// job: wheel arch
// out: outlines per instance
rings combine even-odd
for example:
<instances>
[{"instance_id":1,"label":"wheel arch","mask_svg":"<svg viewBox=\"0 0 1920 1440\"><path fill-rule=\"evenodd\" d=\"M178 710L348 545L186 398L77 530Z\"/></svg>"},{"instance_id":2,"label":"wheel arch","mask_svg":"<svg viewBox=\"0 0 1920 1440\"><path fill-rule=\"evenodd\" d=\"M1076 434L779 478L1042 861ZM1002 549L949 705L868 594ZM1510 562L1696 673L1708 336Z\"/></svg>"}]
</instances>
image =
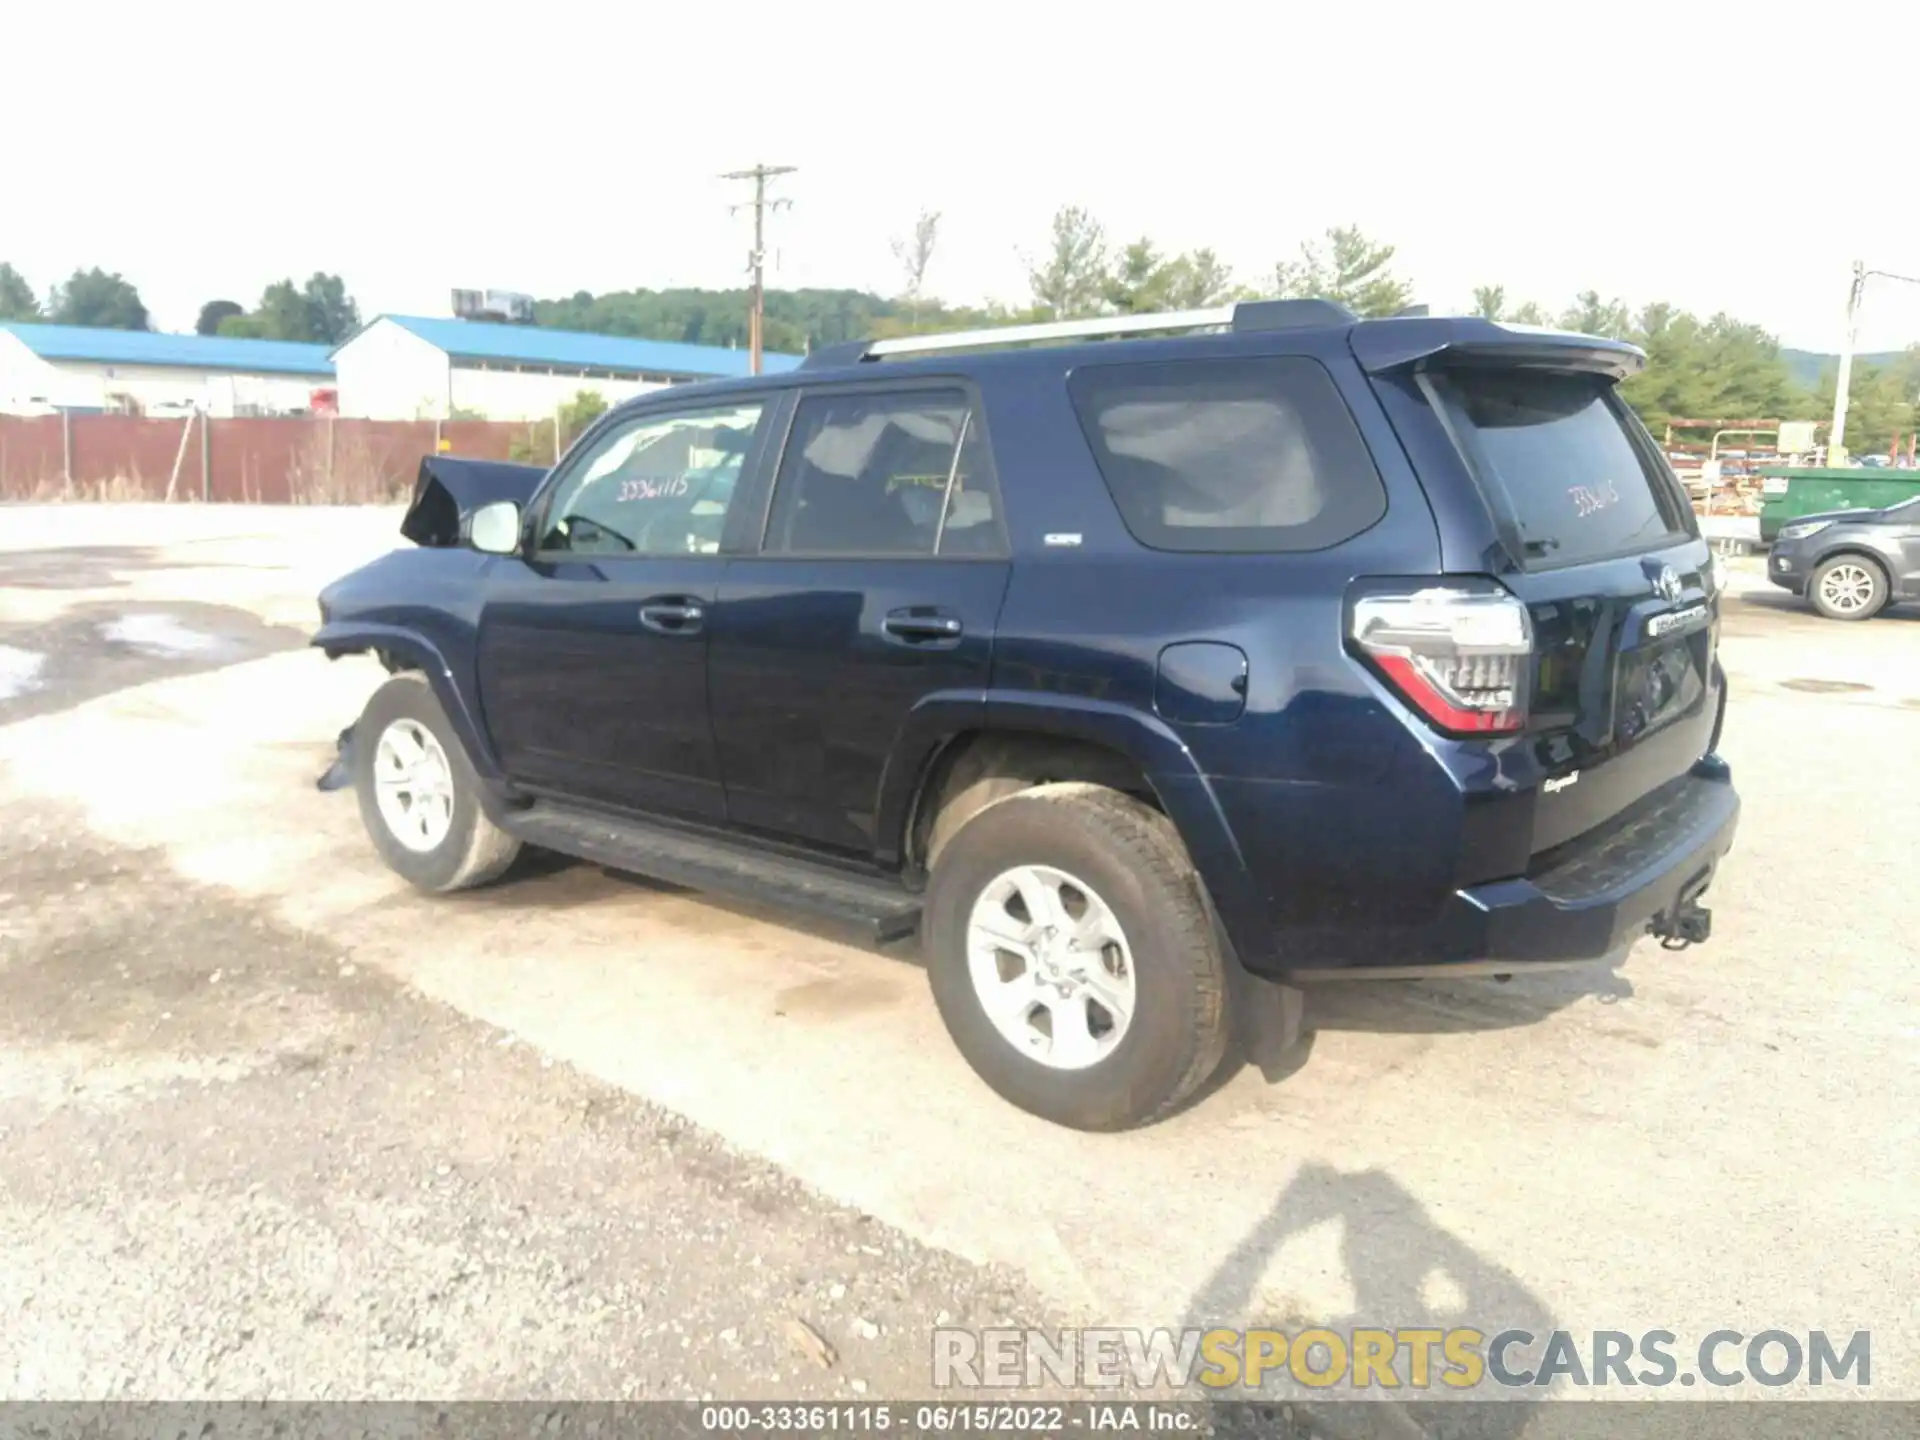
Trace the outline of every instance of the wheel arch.
<instances>
[{"instance_id":1,"label":"wheel arch","mask_svg":"<svg viewBox=\"0 0 1920 1440\"><path fill-rule=\"evenodd\" d=\"M490 790L501 783L501 772L477 710L464 695L442 650L428 637L415 630L396 625L362 622L358 623L329 623L318 630L311 643L333 660L348 654L375 654L390 673L417 672L426 680L456 733L477 775Z\"/></svg>"},{"instance_id":2,"label":"wheel arch","mask_svg":"<svg viewBox=\"0 0 1920 1440\"><path fill-rule=\"evenodd\" d=\"M883 779L878 832L880 859L917 881L924 878L928 843L942 803L974 779L1002 773L1028 784L1074 780L1100 784L1141 799L1166 815L1178 831L1204 887L1241 959L1259 965L1273 950L1264 901L1211 787L1183 740L1160 718L1112 702L1056 695L990 694L982 705L976 692L970 705L941 710L939 720L918 707Z\"/></svg>"}]
</instances>

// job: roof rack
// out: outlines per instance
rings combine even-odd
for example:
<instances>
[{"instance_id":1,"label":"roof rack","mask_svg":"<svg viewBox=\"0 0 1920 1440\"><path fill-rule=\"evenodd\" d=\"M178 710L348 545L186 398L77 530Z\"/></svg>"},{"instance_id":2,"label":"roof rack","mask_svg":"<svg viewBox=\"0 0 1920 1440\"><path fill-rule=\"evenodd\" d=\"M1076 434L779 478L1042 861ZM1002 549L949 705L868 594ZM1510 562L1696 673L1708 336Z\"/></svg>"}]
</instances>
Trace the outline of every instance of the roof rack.
<instances>
[{"instance_id":1,"label":"roof rack","mask_svg":"<svg viewBox=\"0 0 1920 1440\"><path fill-rule=\"evenodd\" d=\"M1190 311L1111 316L837 344L813 352L803 362L802 368L829 368L894 357L907 357L951 351L1057 341L1134 336L1176 331L1221 330L1242 333L1351 324L1359 317L1343 306L1319 298L1246 302Z\"/></svg>"}]
</instances>

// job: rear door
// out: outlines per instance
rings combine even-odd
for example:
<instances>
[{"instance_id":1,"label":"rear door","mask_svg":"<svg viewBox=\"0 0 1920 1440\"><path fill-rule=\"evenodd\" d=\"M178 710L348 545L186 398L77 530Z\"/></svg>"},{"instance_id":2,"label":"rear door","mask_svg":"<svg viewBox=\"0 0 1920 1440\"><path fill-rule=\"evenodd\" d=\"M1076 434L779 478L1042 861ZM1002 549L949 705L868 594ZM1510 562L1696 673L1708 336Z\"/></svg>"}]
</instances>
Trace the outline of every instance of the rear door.
<instances>
[{"instance_id":1,"label":"rear door","mask_svg":"<svg viewBox=\"0 0 1920 1440\"><path fill-rule=\"evenodd\" d=\"M1711 558L1678 484L1642 427L1602 375L1507 365L1465 363L1434 369L1422 382L1485 502L1506 553L1519 564L1497 576L1529 609L1535 643L1528 730L1550 784L1536 812L1532 849L1537 853L1574 838L1686 771L1711 745L1720 687L1714 662L1719 616ZM1488 570L1487 556L1449 556L1449 569Z\"/></svg>"},{"instance_id":2,"label":"rear door","mask_svg":"<svg viewBox=\"0 0 1920 1440\"><path fill-rule=\"evenodd\" d=\"M798 398L766 512L760 553L730 559L713 612L708 681L729 819L803 843L864 854L874 851L881 777L915 706L930 697L983 707L997 618L1010 574L996 485L977 401L969 388L952 381L812 389Z\"/></svg>"}]
</instances>

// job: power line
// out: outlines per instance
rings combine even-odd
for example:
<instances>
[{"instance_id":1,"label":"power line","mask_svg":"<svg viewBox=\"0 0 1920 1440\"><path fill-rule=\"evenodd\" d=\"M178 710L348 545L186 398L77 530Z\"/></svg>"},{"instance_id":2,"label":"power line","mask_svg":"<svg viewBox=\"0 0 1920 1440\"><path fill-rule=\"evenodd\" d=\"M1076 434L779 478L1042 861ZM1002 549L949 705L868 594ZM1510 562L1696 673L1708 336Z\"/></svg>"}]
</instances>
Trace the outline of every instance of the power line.
<instances>
[{"instance_id":1,"label":"power line","mask_svg":"<svg viewBox=\"0 0 1920 1440\"><path fill-rule=\"evenodd\" d=\"M792 202L786 199L768 200L766 192L768 179L795 172L798 167L758 164L751 169L725 173L720 178L727 180L751 180L755 189L750 204L754 218L753 244L748 258L752 282L749 321L750 365L752 374L761 374L764 344L764 223L767 210L789 207ZM748 205L730 206L730 213L736 213Z\"/></svg>"}]
</instances>

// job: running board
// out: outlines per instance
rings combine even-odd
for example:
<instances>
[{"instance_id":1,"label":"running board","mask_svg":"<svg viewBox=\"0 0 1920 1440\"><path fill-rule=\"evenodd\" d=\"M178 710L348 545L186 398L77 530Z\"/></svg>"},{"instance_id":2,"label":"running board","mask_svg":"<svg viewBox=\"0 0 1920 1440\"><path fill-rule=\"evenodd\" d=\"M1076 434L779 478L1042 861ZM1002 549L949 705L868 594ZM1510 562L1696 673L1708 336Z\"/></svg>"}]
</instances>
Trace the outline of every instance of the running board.
<instances>
[{"instance_id":1,"label":"running board","mask_svg":"<svg viewBox=\"0 0 1920 1440\"><path fill-rule=\"evenodd\" d=\"M724 894L803 912L849 926L873 944L911 937L919 927L921 900L890 877L863 874L765 849L761 846L661 822L618 817L544 801L500 817L504 827L522 841L583 860L702 891Z\"/></svg>"}]
</instances>

